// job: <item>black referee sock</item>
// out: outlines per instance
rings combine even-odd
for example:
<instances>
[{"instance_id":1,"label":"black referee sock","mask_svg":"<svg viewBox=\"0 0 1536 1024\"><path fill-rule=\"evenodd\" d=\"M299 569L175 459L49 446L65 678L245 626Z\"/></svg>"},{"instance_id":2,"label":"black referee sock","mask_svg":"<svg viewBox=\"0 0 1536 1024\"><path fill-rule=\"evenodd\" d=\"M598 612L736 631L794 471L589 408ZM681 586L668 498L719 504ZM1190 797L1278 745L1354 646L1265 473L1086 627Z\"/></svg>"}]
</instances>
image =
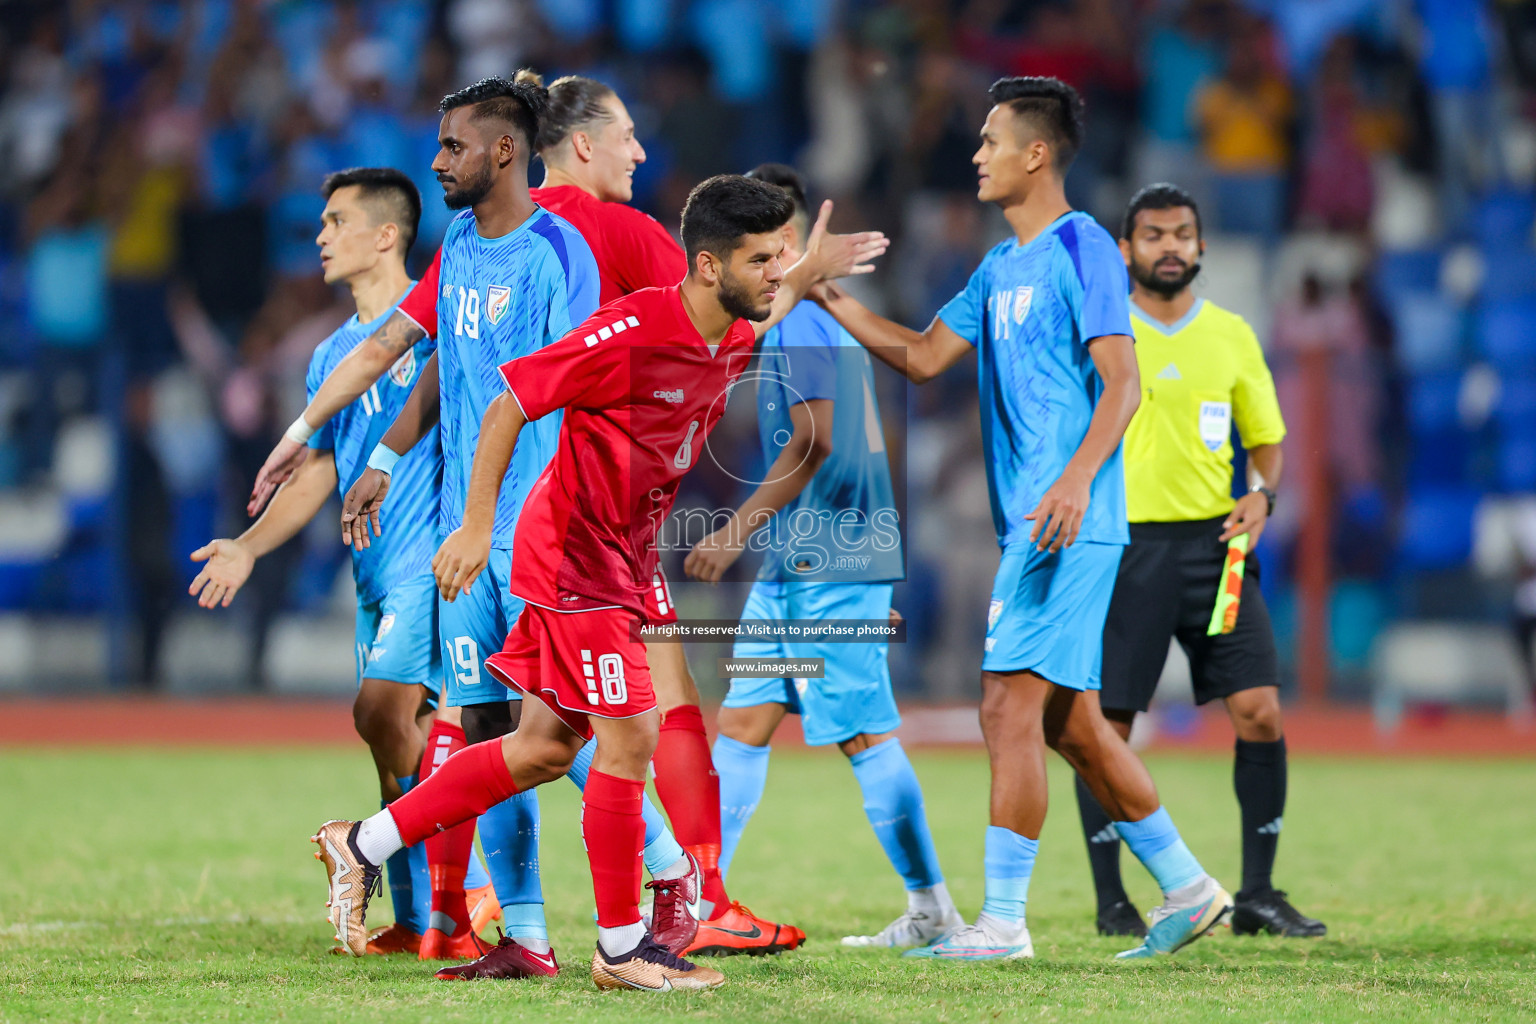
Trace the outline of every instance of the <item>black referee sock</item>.
<instances>
[{"instance_id":1,"label":"black referee sock","mask_svg":"<svg viewBox=\"0 0 1536 1024\"><path fill-rule=\"evenodd\" d=\"M1102 911L1118 902L1130 900L1123 885L1120 867L1121 842L1108 815L1103 810L1081 777L1075 778L1078 805L1096 892L1098 909Z\"/></svg>"},{"instance_id":2,"label":"black referee sock","mask_svg":"<svg viewBox=\"0 0 1536 1024\"><path fill-rule=\"evenodd\" d=\"M1276 855L1287 791L1287 759L1284 737L1274 742L1251 742L1237 739L1235 745L1234 786L1240 807L1242 838L1242 896L1249 896L1268 891L1272 886L1272 870Z\"/></svg>"}]
</instances>

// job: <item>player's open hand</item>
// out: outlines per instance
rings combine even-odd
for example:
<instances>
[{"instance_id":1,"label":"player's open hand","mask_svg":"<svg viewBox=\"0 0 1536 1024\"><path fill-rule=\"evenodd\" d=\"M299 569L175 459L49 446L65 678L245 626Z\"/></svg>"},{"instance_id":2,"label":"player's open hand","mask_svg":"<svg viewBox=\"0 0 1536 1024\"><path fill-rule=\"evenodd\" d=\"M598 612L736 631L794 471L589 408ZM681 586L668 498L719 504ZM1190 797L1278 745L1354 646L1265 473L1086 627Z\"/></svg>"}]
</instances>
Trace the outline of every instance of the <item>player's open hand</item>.
<instances>
[{"instance_id":1,"label":"player's open hand","mask_svg":"<svg viewBox=\"0 0 1536 1024\"><path fill-rule=\"evenodd\" d=\"M739 557L743 549L743 540L733 535L741 533L730 524L699 541L685 558L684 567L685 574L690 578L713 584L718 584L724 575Z\"/></svg>"},{"instance_id":2,"label":"player's open hand","mask_svg":"<svg viewBox=\"0 0 1536 1024\"><path fill-rule=\"evenodd\" d=\"M875 268L870 262L884 253L889 245L889 240L882 232L872 231L844 234L832 234L826 229L833 207L832 201L823 201L817 219L806 245L806 249L803 259L811 262L813 280L827 280L846 276L871 273Z\"/></svg>"},{"instance_id":3,"label":"player's open hand","mask_svg":"<svg viewBox=\"0 0 1536 1024\"><path fill-rule=\"evenodd\" d=\"M490 533L471 529L467 526L460 526L446 538L433 558L432 567L439 591L445 601L453 602L460 592L468 593L473 582L485 568L490 554Z\"/></svg>"},{"instance_id":4,"label":"player's open hand","mask_svg":"<svg viewBox=\"0 0 1536 1024\"><path fill-rule=\"evenodd\" d=\"M308 446L284 436L272 450L257 475L247 506L248 517L258 515L281 484L285 482L303 462L308 452Z\"/></svg>"},{"instance_id":5,"label":"player's open hand","mask_svg":"<svg viewBox=\"0 0 1536 1024\"><path fill-rule=\"evenodd\" d=\"M1078 534L1090 500L1091 478L1083 478L1070 472L1065 473L1048 489L1035 509L1024 517L1035 524L1030 536L1030 542L1036 544L1037 550L1054 553L1072 545Z\"/></svg>"},{"instance_id":6,"label":"player's open hand","mask_svg":"<svg viewBox=\"0 0 1536 1024\"><path fill-rule=\"evenodd\" d=\"M1267 522L1268 514L1268 499L1263 493L1253 492L1238 499L1233 510L1223 523L1224 530L1219 539L1223 544L1246 532L1249 536L1250 549L1257 543Z\"/></svg>"},{"instance_id":7,"label":"player's open hand","mask_svg":"<svg viewBox=\"0 0 1536 1024\"><path fill-rule=\"evenodd\" d=\"M371 544L370 531L373 538L382 536L380 513L390 485L390 476L375 467L368 467L348 491L344 498L341 519L342 537L343 543L352 546L357 552L367 549Z\"/></svg>"},{"instance_id":8,"label":"player's open hand","mask_svg":"<svg viewBox=\"0 0 1536 1024\"><path fill-rule=\"evenodd\" d=\"M238 540L216 539L191 553L191 560L206 563L189 587L189 594L197 598L200 606L205 608L228 607L236 594L250 576L256 558Z\"/></svg>"}]
</instances>

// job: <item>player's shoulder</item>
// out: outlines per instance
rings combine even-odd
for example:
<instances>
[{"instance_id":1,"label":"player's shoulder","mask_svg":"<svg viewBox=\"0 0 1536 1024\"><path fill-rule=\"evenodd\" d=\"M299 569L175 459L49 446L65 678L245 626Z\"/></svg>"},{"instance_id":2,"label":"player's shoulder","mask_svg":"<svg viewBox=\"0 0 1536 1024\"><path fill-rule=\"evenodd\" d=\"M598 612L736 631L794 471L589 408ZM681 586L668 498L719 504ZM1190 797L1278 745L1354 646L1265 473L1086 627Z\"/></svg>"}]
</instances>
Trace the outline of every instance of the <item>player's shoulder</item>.
<instances>
[{"instance_id":1,"label":"player's shoulder","mask_svg":"<svg viewBox=\"0 0 1536 1024\"><path fill-rule=\"evenodd\" d=\"M789 347L817 344L831 346L839 345L841 328L837 321L819 305L811 301L801 301L781 321L779 335L780 344Z\"/></svg>"},{"instance_id":2,"label":"player's shoulder","mask_svg":"<svg viewBox=\"0 0 1536 1024\"><path fill-rule=\"evenodd\" d=\"M310 371L326 374L367 334L355 313L317 345L311 356L309 366Z\"/></svg>"},{"instance_id":3,"label":"player's shoulder","mask_svg":"<svg viewBox=\"0 0 1536 1024\"><path fill-rule=\"evenodd\" d=\"M651 287L625 294L599 307L582 325L588 345L611 338L618 340L625 344L640 342L657 330L665 330L674 320L671 310L672 298L668 293L676 293L676 288Z\"/></svg>"},{"instance_id":4,"label":"player's shoulder","mask_svg":"<svg viewBox=\"0 0 1536 1024\"><path fill-rule=\"evenodd\" d=\"M1118 260L1123 260L1119 253L1118 244L1109 231L1090 215L1081 211L1073 211L1059 220L1052 228L1053 235L1069 256L1091 255L1095 257L1103 257L1111 253Z\"/></svg>"},{"instance_id":5,"label":"player's shoulder","mask_svg":"<svg viewBox=\"0 0 1536 1024\"><path fill-rule=\"evenodd\" d=\"M450 220L445 230L443 240L439 247L438 253L435 259L440 260L443 251L448 247L449 243L463 237L467 231L473 234L475 227L474 213L472 209L465 209L456 213Z\"/></svg>"},{"instance_id":6,"label":"player's shoulder","mask_svg":"<svg viewBox=\"0 0 1536 1024\"><path fill-rule=\"evenodd\" d=\"M569 220L549 210L540 207L529 226L530 233L536 240L536 249L544 255L549 266L555 268L568 277L574 273L584 273L595 268L595 260L583 235Z\"/></svg>"}]
</instances>

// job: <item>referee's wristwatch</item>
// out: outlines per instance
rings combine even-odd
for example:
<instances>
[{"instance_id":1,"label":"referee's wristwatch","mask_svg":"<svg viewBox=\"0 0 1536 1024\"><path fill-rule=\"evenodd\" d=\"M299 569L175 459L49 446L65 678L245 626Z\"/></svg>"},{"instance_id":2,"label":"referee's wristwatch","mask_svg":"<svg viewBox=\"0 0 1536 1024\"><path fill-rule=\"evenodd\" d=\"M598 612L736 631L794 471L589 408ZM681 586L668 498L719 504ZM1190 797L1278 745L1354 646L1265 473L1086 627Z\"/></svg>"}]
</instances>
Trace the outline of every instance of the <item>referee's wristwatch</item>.
<instances>
[{"instance_id":1,"label":"referee's wristwatch","mask_svg":"<svg viewBox=\"0 0 1536 1024\"><path fill-rule=\"evenodd\" d=\"M1264 495L1267 501L1268 508L1267 515L1272 516L1274 511L1277 497L1276 491L1262 484L1251 488L1249 493L1260 493Z\"/></svg>"}]
</instances>

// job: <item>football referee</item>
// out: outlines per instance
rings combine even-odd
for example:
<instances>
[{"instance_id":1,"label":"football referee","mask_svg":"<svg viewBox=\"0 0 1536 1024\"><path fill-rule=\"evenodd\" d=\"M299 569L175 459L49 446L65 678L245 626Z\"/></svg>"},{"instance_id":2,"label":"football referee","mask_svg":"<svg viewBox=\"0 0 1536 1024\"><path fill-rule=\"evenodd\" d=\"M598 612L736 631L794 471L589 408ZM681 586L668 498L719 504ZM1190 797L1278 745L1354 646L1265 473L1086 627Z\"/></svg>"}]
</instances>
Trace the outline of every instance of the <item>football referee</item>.
<instances>
[{"instance_id":1,"label":"football referee","mask_svg":"<svg viewBox=\"0 0 1536 1024\"><path fill-rule=\"evenodd\" d=\"M1173 637L1188 655L1197 704L1223 699L1236 732L1234 778L1242 826L1242 885L1231 924L1239 934L1324 935L1326 926L1299 913L1271 882L1287 787L1287 769L1278 690L1277 655L1269 616L1257 583L1258 563L1250 552L1235 624L1229 633L1208 634L1231 539L1243 534L1256 544L1274 504L1282 463L1280 443L1285 433L1275 388L1255 334L1241 317L1191 293L1204 251L1198 209L1190 194L1172 184L1153 184L1134 195L1123 220L1120 244L1133 284L1131 309L1143 401L1123 439L1130 541L1121 561L1104 632L1101 704L1106 718L1126 737L1137 713L1148 709ZM1078 799L1098 900L1098 930L1103 934L1145 934L1145 926L1123 887L1119 869L1120 842L1109 819L1079 780ZM1250 490L1241 499L1232 499L1233 423L1248 454Z\"/></svg>"}]
</instances>

